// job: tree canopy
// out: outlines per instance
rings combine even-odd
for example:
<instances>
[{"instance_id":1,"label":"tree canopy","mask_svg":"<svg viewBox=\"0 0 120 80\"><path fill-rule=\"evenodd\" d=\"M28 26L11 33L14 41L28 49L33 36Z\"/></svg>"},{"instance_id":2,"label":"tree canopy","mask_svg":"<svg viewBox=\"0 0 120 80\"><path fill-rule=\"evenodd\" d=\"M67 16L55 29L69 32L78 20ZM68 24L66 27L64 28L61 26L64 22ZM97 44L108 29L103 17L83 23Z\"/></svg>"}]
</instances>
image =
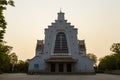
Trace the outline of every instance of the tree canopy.
<instances>
[{"instance_id":1,"label":"tree canopy","mask_svg":"<svg viewBox=\"0 0 120 80\"><path fill-rule=\"evenodd\" d=\"M113 44L110 49L111 51L115 53L120 54L120 43L113 43Z\"/></svg>"},{"instance_id":2,"label":"tree canopy","mask_svg":"<svg viewBox=\"0 0 120 80\"><path fill-rule=\"evenodd\" d=\"M110 54L112 55L108 55L100 59L100 64L99 62L98 68L102 70L113 70L120 69L120 55L118 54Z\"/></svg>"},{"instance_id":3,"label":"tree canopy","mask_svg":"<svg viewBox=\"0 0 120 80\"><path fill-rule=\"evenodd\" d=\"M14 71L14 67L16 63L17 65L18 58L16 54L14 53L12 53L8 56L10 56L10 62L12 65L12 73Z\"/></svg>"},{"instance_id":4,"label":"tree canopy","mask_svg":"<svg viewBox=\"0 0 120 80\"><path fill-rule=\"evenodd\" d=\"M99 62L98 68L101 70L115 70L120 69L120 43L113 43L113 44L110 49L112 52L115 52L111 54L104 57L100 59L100 64Z\"/></svg>"},{"instance_id":5,"label":"tree canopy","mask_svg":"<svg viewBox=\"0 0 120 80\"><path fill-rule=\"evenodd\" d=\"M5 18L3 14L3 10L4 10L8 9L5 7L8 5L14 6L14 1L12 0L7 0L9 1L5 0L0 0L0 42L2 42L4 38L4 35L6 31L5 28L6 30L7 21L6 23Z\"/></svg>"},{"instance_id":6,"label":"tree canopy","mask_svg":"<svg viewBox=\"0 0 120 80\"><path fill-rule=\"evenodd\" d=\"M5 6L9 5L14 6L14 1L12 0L0 0L0 72L4 72L8 71L8 70L10 66L10 59L9 55L12 49L12 47L5 44L7 43L2 39L4 39L4 35L6 31L7 23L5 20L5 18L3 14L3 11L7 9L7 7Z\"/></svg>"},{"instance_id":7,"label":"tree canopy","mask_svg":"<svg viewBox=\"0 0 120 80\"><path fill-rule=\"evenodd\" d=\"M97 64L97 56L96 55L92 53L88 53L87 56L89 58L93 60L94 62L94 66L96 67L97 66L96 62Z\"/></svg>"}]
</instances>

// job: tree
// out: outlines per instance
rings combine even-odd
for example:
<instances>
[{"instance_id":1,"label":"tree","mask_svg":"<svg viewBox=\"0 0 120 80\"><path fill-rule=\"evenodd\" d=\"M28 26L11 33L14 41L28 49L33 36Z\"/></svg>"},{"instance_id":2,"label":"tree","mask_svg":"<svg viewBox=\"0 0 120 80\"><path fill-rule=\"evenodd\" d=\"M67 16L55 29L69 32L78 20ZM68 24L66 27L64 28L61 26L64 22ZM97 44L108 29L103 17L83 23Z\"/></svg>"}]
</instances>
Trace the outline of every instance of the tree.
<instances>
[{"instance_id":1,"label":"tree","mask_svg":"<svg viewBox=\"0 0 120 80\"><path fill-rule=\"evenodd\" d=\"M13 0L8 0L10 1L4 0L0 0L0 42L2 42L4 37L4 35L6 31L5 28L6 30L7 21L6 23L5 18L3 14L3 10L6 10L6 6L9 5L14 6L14 4Z\"/></svg>"},{"instance_id":2,"label":"tree","mask_svg":"<svg viewBox=\"0 0 120 80\"><path fill-rule=\"evenodd\" d=\"M115 53L120 54L120 43L113 43L113 44L110 49L111 51Z\"/></svg>"},{"instance_id":3,"label":"tree","mask_svg":"<svg viewBox=\"0 0 120 80\"><path fill-rule=\"evenodd\" d=\"M9 63L10 63L9 59L9 55L8 55L12 48L13 47L11 47L7 45L6 46L4 40L3 42L4 36L4 35L6 31L7 21L6 23L5 18L3 14L3 11L7 9L6 6L9 5L14 6L14 1L12 0L0 0L0 72L3 72L1 71L5 72L9 69L8 66L9 68Z\"/></svg>"},{"instance_id":4,"label":"tree","mask_svg":"<svg viewBox=\"0 0 120 80\"><path fill-rule=\"evenodd\" d=\"M28 60L25 61L19 60L17 64L16 65L16 72L28 72Z\"/></svg>"},{"instance_id":5,"label":"tree","mask_svg":"<svg viewBox=\"0 0 120 80\"><path fill-rule=\"evenodd\" d=\"M13 48L7 45L5 45L5 42L0 42L0 72L5 72L9 70L10 66L9 63L10 65L10 61L9 54L12 49Z\"/></svg>"},{"instance_id":6,"label":"tree","mask_svg":"<svg viewBox=\"0 0 120 80\"><path fill-rule=\"evenodd\" d=\"M113 63L113 60L111 56L108 55L100 59L99 67L104 70L112 70L114 66L115 65L111 63Z\"/></svg>"},{"instance_id":7,"label":"tree","mask_svg":"<svg viewBox=\"0 0 120 80\"><path fill-rule=\"evenodd\" d=\"M98 68L101 70L115 70L120 69L120 55L118 54L110 54L112 55L108 55L100 59L100 64L99 62Z\"/></svg>"},{"instance_id":8,"label":"tree","mask_svg":"<svg viewBox=\"0 0 120 80\"><path fill-rule=\"evenodd\" d=\"M0 42L0 54L4 53L5 54L9 54L12 49L12 47L4 44L7 42Z\"/></svg>"},{"instance_id":9,"label":"tree","mask_svg":"<svg viewBox=\"0 0 120 80\"><path fill-rule=\"evenodd\" d=\"M92 53L88 53L87 56L88 58L93 60L94 62L94 66L97 67L97 63L96 65L97 61L97 56Z\"/></svg>"},{"instance_id":10,"label":"tree","mask_svg":"<svg viewBox=\"0 0 120 80\"><path fill-rule=\"evenodd\" d=\"M115 70L120 69L120 43L113 43L113 44L110 49L111 51L115 53L116 54L111 54L104 57L100 59L100 64L99 62L98 68L101 70Z\"/></svg>"},{"instance_id":11,"label":"tree","mask_svg":"<svg viewBox=\"0 0 120 80\"><path fill-rule=\"evenodd\" d=\"M10 57L10 62L12 65L12 73L14 71L14 67L16 63L17 65L18 58L16 54L14 53L13 53L9 55Z\"/></svg>"}]
</instances>

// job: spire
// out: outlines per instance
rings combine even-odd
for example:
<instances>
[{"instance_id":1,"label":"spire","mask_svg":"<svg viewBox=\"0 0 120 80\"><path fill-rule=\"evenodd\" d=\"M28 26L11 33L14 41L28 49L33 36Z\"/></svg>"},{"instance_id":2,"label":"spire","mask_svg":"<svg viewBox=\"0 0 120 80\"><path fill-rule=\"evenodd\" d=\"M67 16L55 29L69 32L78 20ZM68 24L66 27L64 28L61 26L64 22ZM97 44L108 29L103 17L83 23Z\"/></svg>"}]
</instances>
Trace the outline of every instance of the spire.
<instances>
[{"instance_id":1,"label":"spire","mask_svg":"<svg viewBox=\"0 0 120 80\"><path fill-rule=\"evenodd\" d=\"M60 14L62 11L60 7L60 9Z\"/></svg>"},{"instance_id":2,"label":"spire","mask_svg":"<svg viewBox=\"0 0 120 80\"><path fill-rule=\"evenodd\" d=\"M58 14L58 20L64 20L64 14L61 9L60 7L60 12Z\"/></svg>"}]
</instances>

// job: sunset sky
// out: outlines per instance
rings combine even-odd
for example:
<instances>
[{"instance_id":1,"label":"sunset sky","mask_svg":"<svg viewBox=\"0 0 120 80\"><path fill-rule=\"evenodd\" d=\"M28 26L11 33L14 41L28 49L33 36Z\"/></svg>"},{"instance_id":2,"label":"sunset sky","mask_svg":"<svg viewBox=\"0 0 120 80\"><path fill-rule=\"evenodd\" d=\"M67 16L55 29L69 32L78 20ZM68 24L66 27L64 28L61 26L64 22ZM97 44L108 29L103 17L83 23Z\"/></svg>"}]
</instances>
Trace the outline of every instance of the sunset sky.
<instances>
[{"instance_id":1,"label":"sunset sky","mask_svg":"<svg viewBox=\"0 0 120 80\"><path fill-rule=\"evenodd\" d=\"M14 0L15 2L15 7L8 6L8 8L4 13L8 24L7 27L7 31L5 35L5 39L3 40L7 41L7 44L13 47L12 53L13 52L15 52L18 56L18 58L23 60L30 59L35 56L35 51L36 43L38 39L44 39L44 29L48 27L56 18L57 20L57 14L60 10L60 8L63 10L61 11L65 13L65 19L77 28L78 28L78 39L85 39L86 46L87 50L87 53L94 53L98 58L102 57L111 53L109 49L113 43L120 42L120 0Z\"/></svg>"}]
</instances>

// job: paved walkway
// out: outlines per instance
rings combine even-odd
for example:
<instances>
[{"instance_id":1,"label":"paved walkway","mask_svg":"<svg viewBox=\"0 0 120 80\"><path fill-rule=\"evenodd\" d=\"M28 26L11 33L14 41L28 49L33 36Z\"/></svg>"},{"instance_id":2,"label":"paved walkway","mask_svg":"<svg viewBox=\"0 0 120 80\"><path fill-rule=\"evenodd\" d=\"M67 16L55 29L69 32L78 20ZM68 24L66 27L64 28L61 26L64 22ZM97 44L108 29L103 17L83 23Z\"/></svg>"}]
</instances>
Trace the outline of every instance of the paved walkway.
<instances>
[{"instance_id":1,"label":"paved walkway","mask_svg":"<svg viewBox=\"0 0 120 80\"><path fill-rule=\"evenodd\" d=\"M116 75L104 74L88 75L30 75L18 73L16 74L1 74L0 76L0 80L120 80L120 75Z\"/></svg>"}]
</instances>

